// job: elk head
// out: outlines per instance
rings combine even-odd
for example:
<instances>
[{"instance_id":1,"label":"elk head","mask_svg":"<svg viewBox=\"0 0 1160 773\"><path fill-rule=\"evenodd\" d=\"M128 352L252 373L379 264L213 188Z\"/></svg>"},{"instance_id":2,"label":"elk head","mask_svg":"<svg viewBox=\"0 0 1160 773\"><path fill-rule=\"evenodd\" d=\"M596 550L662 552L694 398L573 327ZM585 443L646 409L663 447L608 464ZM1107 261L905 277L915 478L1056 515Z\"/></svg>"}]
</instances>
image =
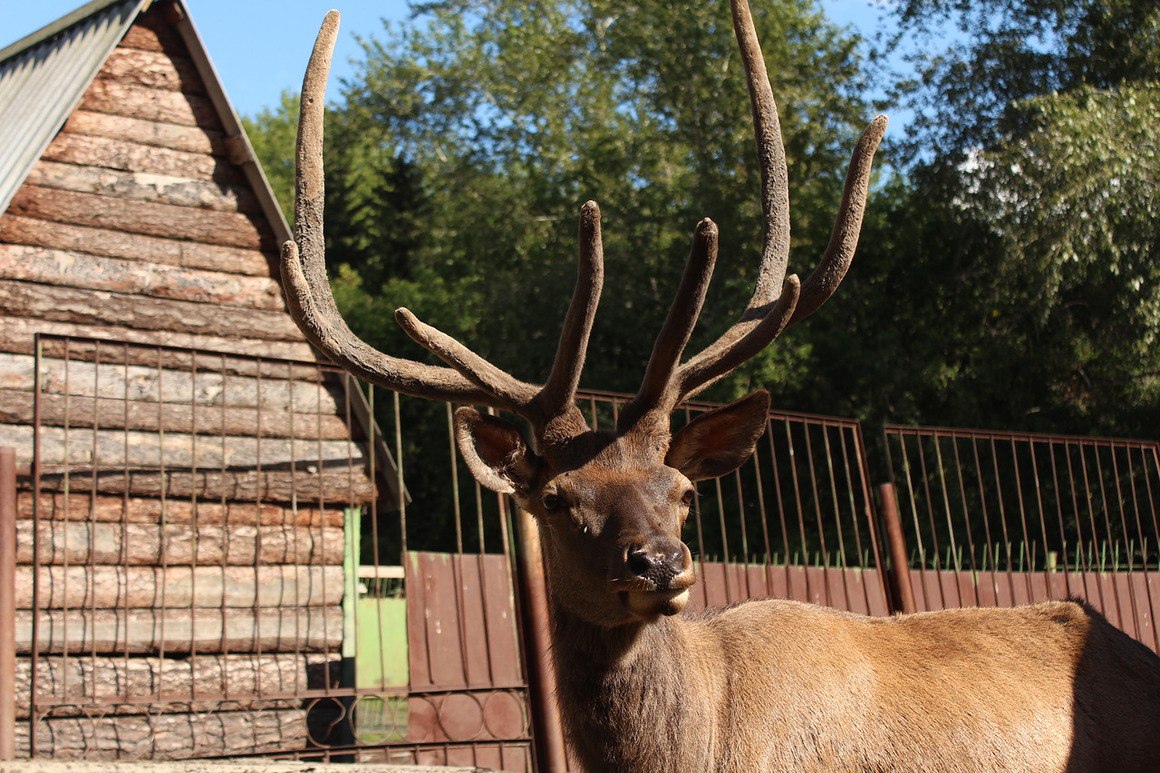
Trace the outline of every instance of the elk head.
<instances>
[{"instance_id":1,"label":"elk head","mask_svg":"<svg viewBox=\"0 0 1160 773\"><path fill-rule=\"evenodd\" d=\"M323 232L323 96L339 18L332 10L323 23L304 79L297 154L296 239L282 247L282 271L289 309L308 339L330 358L365 380L409 395L498 408L524 418L530 427L530 439L513 423L464 406L455 413L456 440L473 475L484 487L510 495L539 521L554 602L587 622L609 626L674 614L684 608L694 577L693 561L680 536L699 480L732 472L750 456L765 427L770 395L762 390L698 417L672 436L669 417L675 408L762 350L786 328L813 313L837 289L853 258L864 210L873 155L885 131L886 117L875 118L856 144L831 240L818 266L804 282L786 273L789 250L789 204L787 171L777 112L747 2L731 0L733 21L748 81L761 171L764 242L755 293L738 321L705 350L681 361L705 297L717 256L718 228L707 218L697 225L684 275L647 365L639 391L620 416L615 430L591 431L574 402L603 280L600 211L593 201L580 207L578 281L565 319L552 370L542 387L520 381L401 307L395 320L412 339L446 363L446 368L395 358L371 348L352 333L337 311L326 277Z\"/></svg>"}]
</instances>

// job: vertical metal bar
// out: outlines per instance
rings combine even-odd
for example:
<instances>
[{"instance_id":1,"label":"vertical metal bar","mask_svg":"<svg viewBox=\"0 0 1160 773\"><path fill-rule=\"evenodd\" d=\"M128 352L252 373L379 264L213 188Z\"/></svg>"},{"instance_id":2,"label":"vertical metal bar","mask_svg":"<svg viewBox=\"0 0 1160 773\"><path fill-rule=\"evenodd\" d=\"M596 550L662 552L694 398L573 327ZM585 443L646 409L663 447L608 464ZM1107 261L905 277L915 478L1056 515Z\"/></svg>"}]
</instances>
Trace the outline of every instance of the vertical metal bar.
<instances>
[{"instance_id":1,"label":"vertical metal bar","mask_svg":"<svg viewBox=\"0 0 1160 773\"><path fill-rule=\"evenodd\" d=\"M891 596L897 602L897 608L891 611L907 614L917 611L909 569L909 558L902 527L896 490L893 483L883 483L878 486L881 513L890 556L889 582L892 592Z\"/></svg>"},{"instance_id":2,"label":"vertical metal bar","mask_svg":"<svg viewBox=\"0 0 1160 773\"><path fill-rule=\"evenodd\" d=\"M520 549L516 552L518 581L523 611L525 660L528 672L528 687L532 702L533 726L536 755L540 763L536 768L547 773L563 773L568 769L558 706L555 701L556 687L556 675L550 652L548 596L541 545L537 525L531 515L516 507L516 533Z\"/></svg>"},{"instance_id":3,"label":"vertical metal bar","mask_svg":"<svg viewBox=\"0 0 1160 773\"><path fill-rule=\"evenodd\" d=\"M32 461L33 483L33 505L32 552L33 580L31 604L31 656L30 660L29 725L30 758L36 758L38 753L37 727L39 680L39 630L40 562L41 544L40 529L42 488L41 433L43 346L41 336L38 332L34 337L34 396L33 419L33 456ZM63 505L67 509L67 499L62 499Z\"/></svg>"},{"instance_id":4,"label":"vertical metal bar","mask_svg":"<svg viewBox=\"0 0 1160 773\"><path fill-rule=\"evenodd\" d=\"M965 489L962 461L959 450L958 437L952 436L952 445L954 452L955 469L959 487L959 494L963 515L963 521L968 549L968 557L975 600L975 606L980 606L980 600L978 586L980 580L975 561L975 548L973 531ZM948 511L948 521L950 516Z\"/></svg>"},{"instance_id":5,"label":"vertical metal bar","mask_svg":"<svg viewBox=\"0 0 1160 773\"><path fill-rule=\"evenodd\" d=\"M921 535L921 529L918 516L918 508L911 467L906 444L906 436L900 433L897 437L900 446L902 467L906 482L912 522L914 526L918 555L920 579L926 570L925 548ZM925 582L920 581L919 586L922 593L924 609L930 610L931 606L927 597ZM905 561L905 565L909 566L909 555L903 557ZM898 521L901 529L901 515ZM917 442L921 443L921 438Z\"/></svg>"},{"instance_id":6,"label":"vertical metal bar","mask_svg":"<svg viewBox=\"0 0 1160 773\"><path fill-rule=\"evenodd\" d=\"M4 447L0 449L0 586L9 590L0 594L0 760L10 760L15 758L15 723L16 719L15 692L16 646L15 631L16 604L14 591L16 579L16 452L14 448Z\"/></svg>"},{"instance_id":7,"label":"vertical metal bar","mask_svg":"<svg viewBox=\"0 0 1160 773\"><path fill-rule=\"evenodd\" d=\"M453 509L455 522L457 553L463 554L463 535L459 483L457 450L451 402L445 403L449 443L450 467L452 482ZM480 553L484 552L481 545Z\"/></svg>"}]
</instances>

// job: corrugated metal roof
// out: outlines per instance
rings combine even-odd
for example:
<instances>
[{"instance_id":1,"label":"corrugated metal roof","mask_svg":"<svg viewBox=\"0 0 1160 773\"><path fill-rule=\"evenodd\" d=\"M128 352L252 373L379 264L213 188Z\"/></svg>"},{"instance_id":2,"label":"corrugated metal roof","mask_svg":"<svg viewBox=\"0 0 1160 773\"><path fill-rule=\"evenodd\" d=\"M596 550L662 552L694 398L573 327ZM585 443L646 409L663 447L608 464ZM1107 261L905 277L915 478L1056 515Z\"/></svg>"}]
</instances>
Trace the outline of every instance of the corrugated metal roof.
<instances>
[{"instance_id":1,"label":"corrugated metal roof","mask_svg":"<svg viewBox=\"0 0 1160 773\"><path fill-rule=\"evenodd\" d=\"M0 212L4 211L33 166L62 127L112 50L120 41L140 10L150 0L96 0L60 20L0 51Z\"/></svg>"}]
</instances>

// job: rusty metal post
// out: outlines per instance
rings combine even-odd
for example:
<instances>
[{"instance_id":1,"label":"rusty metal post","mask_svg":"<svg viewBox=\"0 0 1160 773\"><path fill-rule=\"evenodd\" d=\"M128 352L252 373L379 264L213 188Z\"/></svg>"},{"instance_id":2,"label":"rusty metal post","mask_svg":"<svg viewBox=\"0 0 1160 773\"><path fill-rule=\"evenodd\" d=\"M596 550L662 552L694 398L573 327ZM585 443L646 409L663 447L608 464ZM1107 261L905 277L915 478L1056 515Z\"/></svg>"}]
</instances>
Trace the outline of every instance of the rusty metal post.
<instances>
[{"instance_id":1,"label":"rusty metal post","mask_svg":"<svg viewBox=\"0 0 1160 773\"><path fill-rule=\"evenodd\" d=\"M556 699L556 676L550 650L550 628L547 587L537 524L531 515L515 507L518 577L523 615L523 634L530 696L533 710L533 728L539 769L547 773L563 773L568 769L560 715Z\"/></svg>"},{"instance_id":2,"label":"rusty metal post","mask_svg":"<svg viewBox=\"0 0 1160 773\"><path fill-rule=\"evenodd\" d=\"M888 579L895 612L910 613L917 611L909 571L909 558L902 529L897 494L893 483L878 484L880 511L887 539L890 558L890 568Z\"/></svg>"},{"instance_id":3,"label":"rusty metal post","mask_svg":"<svg viewBox=\"0 0 1160 773\"><path fill-rule=\"evenodd\" d=\"M16 536L16 449L5 447L0 449L0 760L10 760L15 758L15 724L16 720L15 701L15 614Z\"/></svg>"}]
</instances>

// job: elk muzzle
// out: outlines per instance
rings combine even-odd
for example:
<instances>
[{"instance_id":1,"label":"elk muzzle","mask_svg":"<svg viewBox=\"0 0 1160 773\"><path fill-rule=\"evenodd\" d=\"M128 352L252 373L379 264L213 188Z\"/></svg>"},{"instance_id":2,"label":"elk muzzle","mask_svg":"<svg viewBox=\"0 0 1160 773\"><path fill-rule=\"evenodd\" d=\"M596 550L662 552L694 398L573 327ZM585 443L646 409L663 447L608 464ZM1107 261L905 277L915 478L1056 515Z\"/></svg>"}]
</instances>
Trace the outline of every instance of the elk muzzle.
<instances>
[{"instance_id":1,"label":"elk muzzle","mask_svg":"<svg viewBox=\"0 0 1160 773\"><path fill-rule=\"evenodd\" d=\"M624 551L621 575L613 580L613 586L617 591L622 604L635 615L647 619L653 619L662 615L674 615L680 613L688 603L689 589L695 582L695 573L690 551L683 542L668 536L659 536L631 546Z\"/></svg>"}]
</instances>

